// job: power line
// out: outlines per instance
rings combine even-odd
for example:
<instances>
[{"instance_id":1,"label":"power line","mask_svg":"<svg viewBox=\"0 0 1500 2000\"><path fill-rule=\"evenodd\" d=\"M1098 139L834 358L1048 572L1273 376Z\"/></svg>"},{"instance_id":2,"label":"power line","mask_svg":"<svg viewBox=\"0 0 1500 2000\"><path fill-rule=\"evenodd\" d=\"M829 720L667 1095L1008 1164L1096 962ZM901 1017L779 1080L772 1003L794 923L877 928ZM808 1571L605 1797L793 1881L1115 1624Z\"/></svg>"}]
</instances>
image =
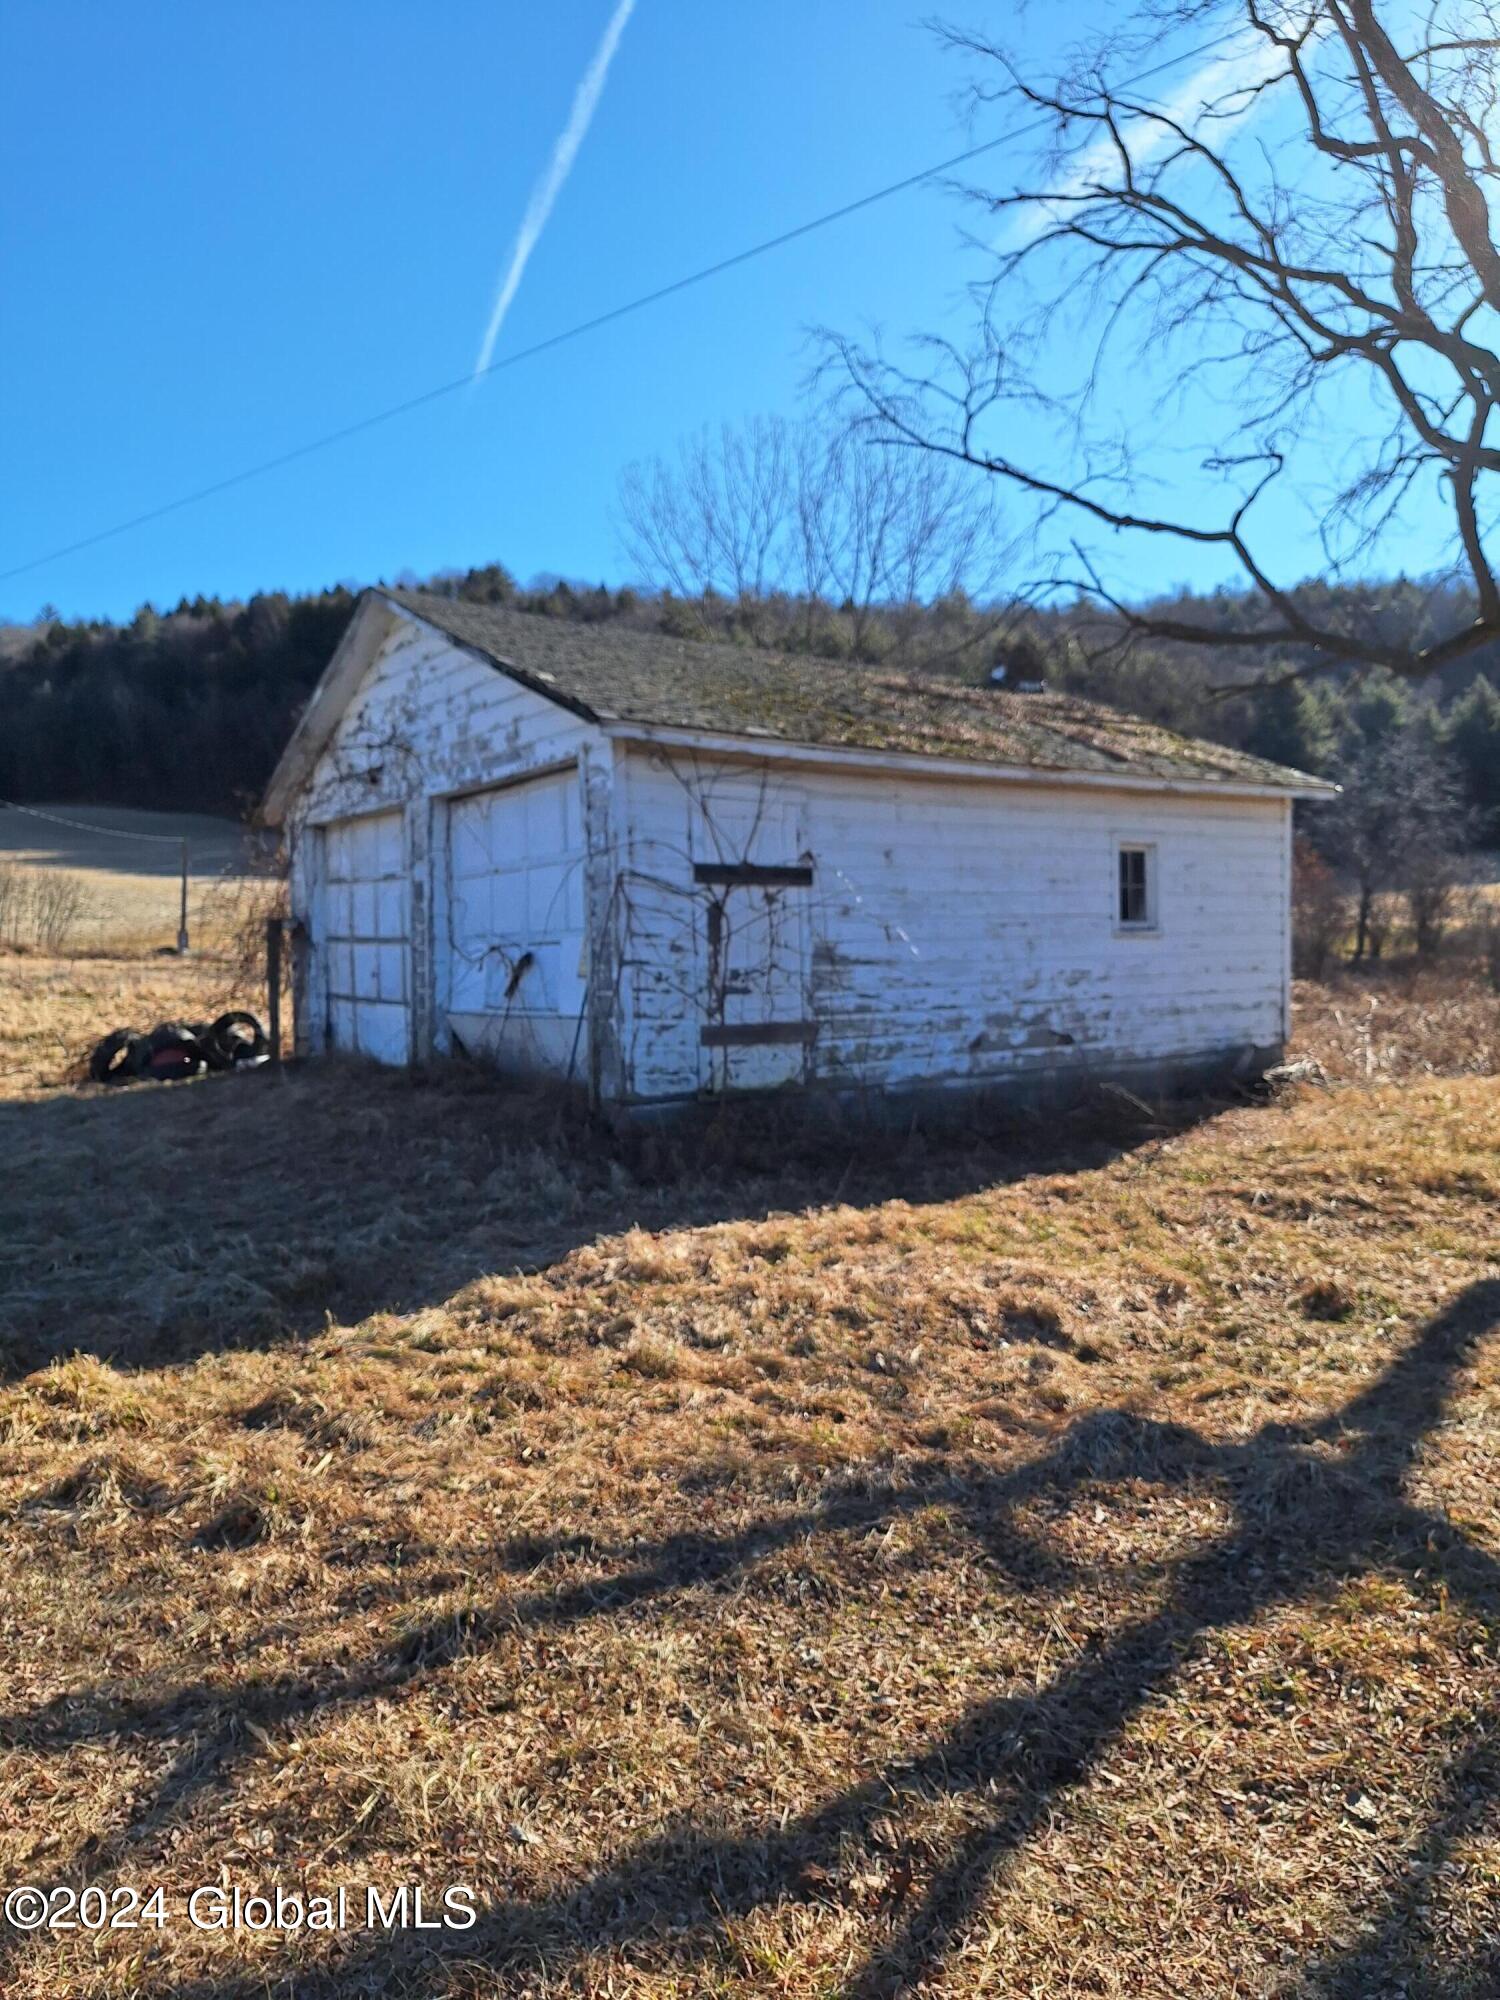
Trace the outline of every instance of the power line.
<instances>
[{"instance_id":1,"label":"power line","mask_svg":"<svg viewBox=\"0 0 1500 2000\"><path fill-rule=\"evenodd\" d=\"M179 847L183 845L183 835L154 835L132 830L106 827L69 818L0 798L0 810L13 811L52 824L106 837Z\"/></svg>"},{"instance_id":2,"label":"power line","mask_svg":"<svg viewBox=\"0 0 1500 2000\"><path fill-rule=\"evenodd\" d=\"M2 583L131 531L306 458L462 390L478 379L500 373L728 272L1000 148L1036 133L1048 124L1048 118L1041 116L998 136L909 175L489 363L483 370L471 371L134 516L0 572ZM1218 50L1233 38L1227 33L1124 79L1117 88L1125 90L1150 81L1167 70Z\"/></svg>"}]
</instances>

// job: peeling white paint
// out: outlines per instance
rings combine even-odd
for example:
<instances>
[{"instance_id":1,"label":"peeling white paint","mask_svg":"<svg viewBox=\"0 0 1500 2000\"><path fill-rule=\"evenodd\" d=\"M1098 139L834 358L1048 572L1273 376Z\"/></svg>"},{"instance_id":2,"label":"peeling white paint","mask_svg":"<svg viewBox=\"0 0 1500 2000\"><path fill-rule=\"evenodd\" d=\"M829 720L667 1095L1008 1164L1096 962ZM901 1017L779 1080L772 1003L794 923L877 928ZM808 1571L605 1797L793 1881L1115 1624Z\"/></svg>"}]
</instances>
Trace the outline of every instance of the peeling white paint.
<instances>
[{"instance_id":1,"label":"peeling white paint","mask_svg":"<svg viewBox=\"0 0 1500 2000\"><path fill-rule=\"evenodd\" d=\"M406 1051L417 1060L462 1041L516 1067L570 1074L610 1101L654 1103L712 1090L813 1083L864 1090L925 1084L991 1084L1076 1070L1176 1064L1281 1043L1287 1025L1290 808L1285 796L990 777L931 768L860 769L812 754L636 740L577 716L423 625L391 613L389 632L322 749L291 815L294 908L308 929L298 1035L304 1049L350 1045L349 1017L338 1009L339 889L327 871L332 823L398 811L407 873L405 956ZM1155 925L1135 932L1117 924L1117 856L1121 843L1149 847L1155 860Z\"/></svg>"},{"instance_id":2,"label":"peeling white paint","mask_svg":"<svg viewBox=\"0 0 1500 2000\"><path fill-rule=\"evenodd\" d=\"M817 1024L803 1072L808 1081L864 1090L933 1083L997 1083L1050 1071L1176 1062L1280 1044L1285 1035L1288 812L1285 801L996 784L860 774L810 766L795 773L805 853L814 883L800 894L805 988L800 1004L783 993L777 1010ZM699 1081L694 1049L699 1023L682 997L710 992L710 954L703 930L684 922L680 884L713 835L693 801L737 768L755 783L754 766L638 752L624 758L615 783L633 922L621 1021L632 1095L647 1101L686 1093ZM1156 853L1160 923L1148 933L1121 932L1115 921L1119 843L1148 842ZM781 767L767 786L789 782Z\"/></svg>"}]
</instances>

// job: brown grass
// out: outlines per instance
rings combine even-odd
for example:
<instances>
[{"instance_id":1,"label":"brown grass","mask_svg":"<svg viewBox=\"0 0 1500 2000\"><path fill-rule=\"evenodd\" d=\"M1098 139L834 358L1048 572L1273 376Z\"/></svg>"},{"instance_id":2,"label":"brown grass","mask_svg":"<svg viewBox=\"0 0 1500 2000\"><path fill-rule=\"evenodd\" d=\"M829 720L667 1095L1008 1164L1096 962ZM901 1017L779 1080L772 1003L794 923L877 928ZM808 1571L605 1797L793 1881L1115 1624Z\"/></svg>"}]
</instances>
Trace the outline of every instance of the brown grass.
<instances>
[{"instance_id":1,"label":"brown grass","mask_svg":"<svg viewBox=\"0 0 1500 2000\"><path fill-rule=\"evenodd\" d=\"M226 957L209 954L181 958L164 953L145 959L127 955L56 958L26 955L0 956L0 1099L48 1093L86 1073L87 1056L96 1042L117 1027L149 1028L164 1020L210 1018L231 1005L248 1005L263 1014L263 996Z\"/></svg>"},{"instance_id":2,"label":"brown grass","mask_svg":"<svg viewBox=\"0 0 1500 2000\"><path fill-rule=\"evenodd\" d=\"M1425 1075L1491 1075L1500 1069L1500 994L1479 965L1463 960L1426 966L1410 963L1372 971L1339 970L1322 982L1298 981L1295 991L1293 1052L1314 1056L1333 1080L1365 1083Z\"/></svg>"},{"instance_id":3,"label":"brown grass","mask_svg":"<svg viewBox=\"0 0 1500 2000\"><path fill-rule=\"evenodd\" d=\"M1288 1093L1273 1103L1163 1112L1148 1133L1079 1123L879 1151L851 1137L750 1172L716 1164L709 1143L605 1147L565 1116L457 1074L415 1080L338 1066L107 1093L42 1089L53 1043L118 1010L149 1014L182 966L147 967L151 991L87 995L82 971L19 961L39 983L6 1003L36 1061L0 1109L0 1324L13 1364L0 1398L0 1502L7 1586L0 1608L0 1876L11 1882L167 1887L166 1928L0 1940L0 1991L19 2000L106 1995L851 1995L1491 1995L1497 1986L1496 1653L1500 1629L1500 1084L1493 1075L1428 1075ZM470 1931L278 1935L192 1930L184 1894L221 1878L246 1888L471 1884L481 1919Z\"/></svg>"}]
</instances>

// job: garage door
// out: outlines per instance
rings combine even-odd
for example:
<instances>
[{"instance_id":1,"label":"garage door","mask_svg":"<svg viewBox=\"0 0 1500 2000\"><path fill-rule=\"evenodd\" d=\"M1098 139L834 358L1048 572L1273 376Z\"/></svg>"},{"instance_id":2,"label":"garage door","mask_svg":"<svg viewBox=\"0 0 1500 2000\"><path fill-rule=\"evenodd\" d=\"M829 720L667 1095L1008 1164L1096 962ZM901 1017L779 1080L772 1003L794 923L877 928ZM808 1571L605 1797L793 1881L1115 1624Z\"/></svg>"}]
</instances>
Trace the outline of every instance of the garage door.
<instances>
[{"instance_id":1,"label":"garage door","mask_svg":"<svg viewBox=\"0 0 1500 2000\"><path fill-rule=\"evenodd\" d=\"M447 1001L450 1028L464 1047L524 1070L564 1071L579 1058L580 1018L586 990L584 888L586 855L577 771L571 769L458 800L450 806Z\"/></svg>"},{"instance_id":2,"label":"garage door","mask_svg":"<svg viewBox=\"0 0 1500 2000\"><path fill-rule=\"evenodd\" d=\"M326 972L328 1042L332 1047L362 1053L387 1063L404 1064L410 1057L408 895L401 811L392 811L334 822L324 830L324 960Z\"/></svg>"}]
</instances>

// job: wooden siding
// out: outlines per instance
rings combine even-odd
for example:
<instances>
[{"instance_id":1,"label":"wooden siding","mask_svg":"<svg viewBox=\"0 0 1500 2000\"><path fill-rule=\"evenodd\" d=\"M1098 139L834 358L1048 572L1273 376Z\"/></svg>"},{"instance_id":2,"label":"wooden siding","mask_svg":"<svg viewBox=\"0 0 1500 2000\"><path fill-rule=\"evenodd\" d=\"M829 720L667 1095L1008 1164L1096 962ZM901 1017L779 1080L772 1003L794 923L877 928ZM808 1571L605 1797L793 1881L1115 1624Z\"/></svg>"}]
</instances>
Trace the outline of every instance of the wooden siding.
<instances>
[{"instance_id":1,"label":"wooden siding","mask_svg":"<svg viewBox=\"0 0 1500 2000\"><path fill-rule=\"evenodd\" d=\"M808 939L803 1008L807 1078L843 1087L998 1082L1042 1071L1163 1064L1279 1044L1286 1034L1289 812L1286 802L905 778L765 766L769 822L778 796L796 792L805 853L754 855L764 865L811 868L811 883L779 892L797 901ZM622 1043L628 1092L640 1101L683 1095L700 1087L702 1029L714 1021L706 888L694 873L751 857L721 852L712 801L729 767L664 752L633 752L622 761L614 807L622 825ZM1119 845L1142 844L1152 852L1156 923L1149 931L1122 929L1117 920Z\"/></svg>"},{"instance_id":2,"label":"wooden siding","mask_svg":"<svg viewBox=\"0 0 1500 2000\"><path fill-rule=\"evenodd\" d=\"M449 820L451 803L467 794L562 769L583 789L581 763L599 736L593 726L520 685L436 633L404 619L396 623L337 725L289 824L293 874L293 907L308 931L300 996L298 1046L312 1050L327 1046L329 901L321 875L319 828L342 818L399 806L409 882L409 991L412 1001L412 1046L417 1057L450 1046L449 1003L456 996L449 913ZM569 966L578 966L582 934L570 945L550 938L554 952L574 951Z\"/></svg>"}]
</instances>

